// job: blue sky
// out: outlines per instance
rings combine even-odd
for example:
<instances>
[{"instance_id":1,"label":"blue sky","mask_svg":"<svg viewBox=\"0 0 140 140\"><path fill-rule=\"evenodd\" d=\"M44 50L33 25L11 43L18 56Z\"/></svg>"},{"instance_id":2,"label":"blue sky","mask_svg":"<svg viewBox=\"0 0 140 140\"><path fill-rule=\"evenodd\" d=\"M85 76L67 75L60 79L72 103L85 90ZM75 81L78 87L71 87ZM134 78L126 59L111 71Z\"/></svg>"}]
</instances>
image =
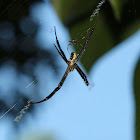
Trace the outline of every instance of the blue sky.
<instances>
[{"instance_id":1,"label":"blue sky","mask_svg":"<svg viewBox=\"0 0 140 140\"><path fill-rule=\"evenodd\" d=\"M20 121L22 130L18 137L25 139L26 136L31 133L36 133L36 136L47 135L53 135L57 137L57 139L64 140L76 140L78 139L83 140L88 139L103 140L107 139L108 140L134 140L134 136L135 132L134 128L135 118L135 108L133 88L133 77L134 69L140 55L140 30L126 40L118 45L103 56L99 59L91 69L89 74L87 75L89 80L91 84L95 85L90 89L85 84L79 75L76 71L70 73L68 77L60 91L56 93L54 97L47 102L38 105L38 110L34 116L29 116L28 120L22 129L23 124ZM67 29L64 28L57 16L53 7L49 4L40 3L33 6L31 10L31 16L40 23L41 27L39 32L37 36L37 43L41 44L45 49L49 49L55 51L58 63L60 63L61 67L62 67L60 75L56 78L53 72L49 69L39 64L35 70L37 75L40 82L40 91L43 98L49 93L57 86L65 71L67 66L56 51L55 48L50 48L48 43L53 44L55 40L54 32L53 29L54 25L57 26L57 34L61 44L63 44L63 46L67 46L70 39ZM1 122L0 130L4 132L3 135L3 139L7 139L8 122L5 116L2 123ZM63 50L68 58L69 55L66 49ZM56 80L50 80L46 87L46 81L49 79L54 79ZM27 90L29 92L33 85L31 85ZM84 67L79 63L80 67L84 70ZM25 87L30 83L24 83ZM0 71L0 77L2 74ZM13 136L14 140L16 138Z\"/></svg>"}]
</instances>

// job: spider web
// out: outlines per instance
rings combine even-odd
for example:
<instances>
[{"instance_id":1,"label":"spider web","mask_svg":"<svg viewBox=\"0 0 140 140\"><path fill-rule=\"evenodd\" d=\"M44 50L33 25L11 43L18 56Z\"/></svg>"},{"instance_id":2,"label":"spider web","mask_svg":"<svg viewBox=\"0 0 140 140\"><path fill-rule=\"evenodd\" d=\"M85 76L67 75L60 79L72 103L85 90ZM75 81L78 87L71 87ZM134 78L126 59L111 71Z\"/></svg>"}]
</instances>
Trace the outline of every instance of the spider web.
<instances>
[{"instance_id":1,"label":"spider web","mask_svg":"<svg viewBox=\"0 0 140 140\"><path fill-rule=\"evenodd\" d=\"M13 7L14 7L17 1L15 0L10 3L9 4L5 9L1 11L0 15L3 16L4 14L8 14L6 12ZM90 21L93 20L93 19L98 13L100 9L102 4L103 4L104 0L102 0L98 5L96 9L93 13L90 18ZM88 32L91 30L89 29L86 31L82 34L83 33L77 34L78 38L80 38L85 41L86 37L86 36L82 35L86 33L87 36L88 34ZM36 79L31 82L31 83L26 86L26 88L30 88L29 87L33 85L31 84L36 84L36 83L38 79L35 75L32 76L37 78L33 78ZM4 117L4 116L5 115L11 111L18 103L19 105L19 101L15 104L9 109L8 110L4 115L2 115L1 118ZM30 6L31 2L29 1L25 1L26 4L25 7L31 7L31 4ZM22 14L27 12L27 10L24 10L22 13ZM78 46L80 44L81 47L82 45L78 42L78 43L76 42L74 43L77 43ZM39 51L42 56L42 50L39 50ZM24 43L25 41L25 39L22 39L24 40L20 43ZM15 43L18 44L21 42L19 41L17 42ZM25 97L22 97L22 101L24 98ZM27 110L26 106L25 104L25 107ZM25 71L22 72L26 73ZM21 116L21 111L20 114ZM42 73L44 73L43 71ZM29 73L28 75L30 75Z\"/></svg>"},{"instance_id":2,"label":"spider web","mask_svg":"<svg viewBox=\"0 0 140 140\"><path fill-rule=\"evenodd\" d=\"M42 56L44 56L44 58L41 57L40 58L40 60L44 65L44 61L46 61L45 57L46 59L47 58L48 59L47 55L48 56L49 54L49 58L54 55L46 51L44 54L44 50L40 49L37 49L40 47L36 46L35 48L31 47L31 49L28 53L32 55L35 52L32 52L32 49L35 49L36 56L31 58L29 61L27 65L29 65L30 68L31 66L30 72L28 68L27 72L25 68L25 70L21 70L22 68L20 64L20 63L23 64L22 59L21 62L17 62L19 63L18 67L22 72L22 74L25 74L29 76L31 82L27 82L26 86L24 86L24 89L27 89L33 86L34 83L36 86L39 81L38 80L38 76L31 72L35 71L33 69L36 67L32 66L33 61L35 58L35 57L39 57L37 54L39 53L40 56ZM32 99L34 98L30 96L26 96L22 97L22 96L15 99L19 101L11 107L5 114L0 117L0 120L5 115L8 113L12 112L13 108L18 104L18 107L22 99L26 98L26 101L24 102L25 106L23 104L22 104L16 113L16 114L20 113L19 114L15 119L15 121L19 121L22 117L26 110L29 109L29 106L25 104L31 99ZM87 36L90 32L92 27L90 24L90 28L85 27L83 30L85 31L79 31L79 33L77 33L75 38L72 40L75 40L75 43L71 42L73 43L70 45L75 45L79 48L81 48L83 43L84 43L87 38ZM106 0L101 0L98 4L96 8L93 12L89 19L89 25L92 21L92 26L94 22L96 18L96 17L100 10L102 5L104 4ZM17 49L17 45L18 45L23 43L26 47L26 40L28 40L28 38L24 38L24 36L27 31L25 31L23 35L23 38L20 38L18 35L17 38L19 39L14 46L16 46L15 49ZM56 61L52 58L51 59L48 63L49 64L53 64L50 66L52 69L52 70L57 72L57 67L59 67L56 63L52 63ZM5 14L7 10L13 7L16 2L16 0L13 0L1 13L1 15ZM15 52L10 48L8 48L13 53L8 53L8 56L13 55ZM30 5L29 6L29 7L31 6L30 2L26 0L26 6ZM38 75L43 75L40 77L44 77L44 72L42 72ZM22 14L27 12L27 10L21 12ZM27 46L33 46L32 42ZM22 54L26 49L25 47L22 51ZM12 46L15 42L10 44L8 44ZM17 53L20 54L21 54L21 50ZM88 62L88 60L87 58L85 61L85 65L87 60ZM7 26L11 29L12 27L10 28L9 25ZM11 35L9 38L12 39ZM14 103L17 101L13 100ZM29 34L32 36L33 36L33 34ZM6 44L5 46L7 47L7 44L4 42ZM4 61L1 65L5 62L7 61ZM54 31L51 33L54 34ZM5 50L4 53L7 53ZM135 8L135 12L136 14L136 10ZM27 58L25 62L28 60ZM15 110L13 113L15 114ZM53 43L49 43L52 44L53 46ZM134 2L134 0L133 0L133 4ZM14 55L13 59L15 57ZM19 73L19 71L16 72ZM33 92L34 91L30 92L33 93ZM52 28L51 30L53 30ZM24 106L24 108L22 107ZM36 27L36 24L35 25ZM92 85L91 86L92 88Z\"/></svg>"},{"instance_id":3,"label":"spider web","mask_svg":"<svg viewBox=\"0 0 140 140\"><path fill-rule=\"evenodd\" d=\"M85 21L83 18L83 23L79 22L80 23L75 23L77 24L73 27L71 32L72 40L68 46L68 49L70 50L70 45L71 46L73 45L76 50L76 51L78 54L81 50L84 43L86 42L87 38L91 32L92 29L96 22L97 22L97 26L98 25L98 21L101 18L99 13L103 5L106 1L107 0L101 0L101 2L100 0L98 4L97 2L97 5L95 9L89 17L88 20L86 17ZM82 63L87 69L87 64L88 64L87 62L91 61L90 58L89 56L89 58L87 57L86 59L82 61ZM96 37L93 36L96 36L96 28L95 26L95 30L92 36L92 39ZM88 51L85 51L85 55L87 52ZM97 18L97 16L99 16L98 20ZM88 49L90 48L88 47L87 47ZM72 51L69 51L69 53L70 52ZM83 59L82 57L81 59Z\"/></svg>"}]
</instances>

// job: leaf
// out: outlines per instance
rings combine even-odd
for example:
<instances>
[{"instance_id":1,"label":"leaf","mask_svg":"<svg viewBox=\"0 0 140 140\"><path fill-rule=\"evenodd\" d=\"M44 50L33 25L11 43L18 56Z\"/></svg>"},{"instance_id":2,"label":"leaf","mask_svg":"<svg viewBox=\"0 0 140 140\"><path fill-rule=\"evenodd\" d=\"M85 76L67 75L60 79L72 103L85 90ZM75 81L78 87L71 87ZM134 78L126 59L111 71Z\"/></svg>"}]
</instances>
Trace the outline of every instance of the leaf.
<instances>
[{"instance_id":1,"label":"leaf","mask_svg":"<svg viewBox=\"0 0 140 140\"><path fill-rule=\"evenodd\" d=\"M123 33L120 37L121 41L122 41L127 38L131 35L135 33L139 28L140 30L140 20L136 20L131 24L126 26L126 27L123 32Z\"/></svg>"},{"instance_id":2,"label":"leaf","mask_svg":"<svg viewBox=\"0 0 140 140\"><path fill-rule=\"evenodd\" d=\"M136 108L136 140L140 140L140 59L139 59L137 64L136 67L134 77L134 90L135 94Z\"/></svg>"},{"instance_id":3,"label":"leaf","mask_svg":"<svg viewBox=\"0 0 140 140\"><path fill-rule=\"evenodd\" d=\"M83 15L83 13L88 12L89 12L89 10L92 12L96 5L98 1L99 0L88 0L88 3L87 0L81 0L83 1L79 0L52 0L52 2L56 10L59 17L63 23L65 23L71 19L76 18L74 17L79 17L79 15ZM85 4L86 2L86 6Z\"/></svg>"},{"instance_id":4,"label":"leaf","mask_svg":"<svg viewBox=\"0 0 140 140\"><path fill-rule=\"evenodd\" d=\"M135 2L131 3L127 0L120 1L116 0L111 0L107 1L106 2L101 8L99 15L99 19L95 33L89 43L85 53L81 60L82 64L83 64L87 71L89 71L91 67L97 59L116 45L126 38L134 33L139 27L139 25L140 17L138 16L134 18L135 12L136 10L138 14L138 5L140 1L135 4ZM88 28L92 28L94 24L94 22L89 22L89 18L92 13L97 6L97 5L100 1L95 0L95 1L91 0L85 1L87 0L52 0L53 3L60 18L64 24L66 26L69 28L72 40L73 39L77 39L76 35L78 34L82 34L82 32L87 32ZM76 45L74 45L75 48L77 53L81 50L77 48L76 49ZM133 7L133 10L129 11L130 9L130 4L132 5L131 10ZM83 44L84 42L81 43L81 39L79 44ZM84 64L86 60L86 65L84 65ZM114 10L114 15L113 13Z\"/></svg>"},{"instance_id":5,"label":"leaf","mask_svg":"<svg viewBox=\"0 0 140 140\"><path fill-rule=\"evenodd\" d=\"M114 14L117 20L121 20L120 19L123 9L124 4L127 4L125 3L129 1L127 0L120 0L122 1L118 0L109 0L111 5L112 5L112 8L114 12Z\"/></svg>"},{"instance_id":6,"label":"leaf","mask_svg":"<svg viewBox=\"0 0 140 140\"><path fill-rule=\"evenodd\" d=\"M81 59L82 63L86 69L88 71L89 71L94 62L103 54L109 50L113 47L113 41L112 34L107 24L105 22L104 24L104 19L102 15L99 15L96 28L95 27L95 31L92 36L88 44L85 52ZM83 38L82 32L83 34L84 33L86 38L87 34L88 33L83 31L87 31L90 28L88 27L92 28L94 25L95 21L89 22L89 19L86 19L84 22L77 24L70 29L70 32L72 39L76 39L76 37L77 33L81 34ZM77 47L76 48L77 43L75 46L76 51L77 53L80 52L81 49L83 44L84 44L85 40L83 42L79 42L82 44Z\"/></svg>"}]
</instances>

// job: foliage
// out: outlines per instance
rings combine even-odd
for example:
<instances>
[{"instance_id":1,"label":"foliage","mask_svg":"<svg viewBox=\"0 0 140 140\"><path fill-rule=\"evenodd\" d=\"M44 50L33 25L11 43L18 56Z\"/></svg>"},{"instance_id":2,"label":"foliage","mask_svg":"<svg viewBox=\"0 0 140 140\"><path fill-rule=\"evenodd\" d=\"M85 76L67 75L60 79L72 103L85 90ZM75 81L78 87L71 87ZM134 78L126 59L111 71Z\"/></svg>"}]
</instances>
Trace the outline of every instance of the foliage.
<instances>
[{"instance_id":1,"label":"foliage","mask_svg":"<svg viewBox=\"0 0 140 140\"><path fill-rule=\"evenodd\" d=\"M29 17L29 8L33 2L42 1L40 0L2 0L4 1L0 1L0 36L0 65L1 69L4 67L10 70L10 66L14 68L17 77L15 79L18 84L18 86L17 86L11 90L7 88L8 92L3 93L2 91L1 93L0 106L2 107L0 110L1 113L5 113L4 111L8 110L14 104L20 99L25 99L19 102L18 104L19 105L15 107L6 115L15 118L18 113L19 115L19 112L27 103L33 93L39 94L38 85L37 80L33 83L36 84L35 92L33 92L29 95L25 94L24 92L19 89L22 84L21 80L23 76L28 77L32 81L36 79L36 75L34 71L35 67L39 64L42 63L42 64L51 68L57 73L57 65L54 60L52 52L42 49L41 48L35 41L35 37L38 30L39 26L33 19ZM29 110L28 112L32 113L35 107L36 106L32 106ZM24 26L21 27L19 23L23 22ZM11 102L6 101L8 100L9 98ZM17 123L13 123L17 125L19 124Z\"/></svg>"}]
</instances>

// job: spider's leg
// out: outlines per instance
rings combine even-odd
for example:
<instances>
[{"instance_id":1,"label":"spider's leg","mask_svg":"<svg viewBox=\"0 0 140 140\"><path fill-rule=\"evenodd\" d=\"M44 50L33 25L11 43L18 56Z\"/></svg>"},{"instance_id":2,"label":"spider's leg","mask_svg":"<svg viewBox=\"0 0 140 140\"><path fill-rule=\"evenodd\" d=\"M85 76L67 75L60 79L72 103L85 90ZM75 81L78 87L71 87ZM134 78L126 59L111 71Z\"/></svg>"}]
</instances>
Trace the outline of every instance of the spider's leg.
<instances>
[{"instance_id":1,"label":"spider's leg","mask_svg":"<svg viewBox=\"0 0 140 140\"><path fill-rule=\"evenodd\" d=\"M75 68L82 78L87 86L89 85L89 83L86 76L79 66L78 66L76 63Z\"/></svg>"},{"instance_id":2,"label":"spider's leg","mask_svg":"<svg viewBox=\"0 0 140 140\"><path fill-rule=\"evenodd\" d=\"M85 51L87 45L94 32L97 22L98 18L98 14L94 25L88 37L87 38L86 42L84 43L83 47L80 52L77 58L76 62L78 62L82 56Z\"/></svg>"},{"instance_id":3,"label":"spider's leg","mask_svg":"<svg viewBox=\"0 0 140 140\"><path fill-rule=\"evenodd\" d=\"M58 85L51 94L44 99L38 102L32 103L33 102L29 102L29 104L35 104L43 102L49 99L61 88L63 84L66 79L69 72L68 68L67 68L64 75L63 76L59 84Z\"/></svg>"},{"instance_id":4,"label":"spider's leg","mask_svg":"<svg viewBox=\"0 0 140 140\"><path fill-rule=\"evenodd\" d=\"M68 62L61 53L58 49L56 45L54 44L55 47L58 52L63 59L66 63Z\"/></svg>"},{"instance_id":5,"label":"spider's leg","mask_svg":"<svg viewBox=\"0 0 140 140\"><path fill-rule=\"evenodd\" d=\"M57 37L56 30L55 26L54 25L55 35L57 44L60 51L64 58L67 64L68 61L62 49L61 48Z\"/></svg>"}]
</instances>

